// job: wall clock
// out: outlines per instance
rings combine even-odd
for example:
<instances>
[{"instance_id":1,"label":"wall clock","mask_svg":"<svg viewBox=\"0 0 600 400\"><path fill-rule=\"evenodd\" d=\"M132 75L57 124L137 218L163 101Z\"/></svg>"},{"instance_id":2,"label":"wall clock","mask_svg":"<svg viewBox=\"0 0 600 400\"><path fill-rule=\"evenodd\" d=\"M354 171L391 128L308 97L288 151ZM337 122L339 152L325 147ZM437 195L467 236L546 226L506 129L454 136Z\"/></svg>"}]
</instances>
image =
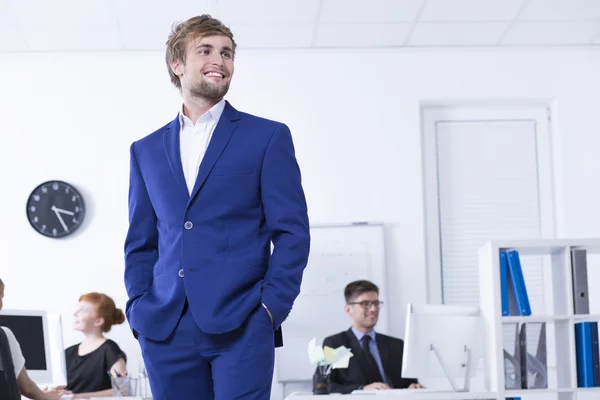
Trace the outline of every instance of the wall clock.
<instances>
[{"instance_id":1,"label":"wall clock","mask_svg":"<svg viewBox=\"0 0 600 400\"><path fill-rule=\"evenodd\" d=\"M81 225L85 216L85 209L83 197L72 185L62 181L53 180L45 182L36 187L31 193L27 202L27 217L31 225L38 233L51 238L60 238L65 237L75 232Z\"/></svg>"}]
</instances>

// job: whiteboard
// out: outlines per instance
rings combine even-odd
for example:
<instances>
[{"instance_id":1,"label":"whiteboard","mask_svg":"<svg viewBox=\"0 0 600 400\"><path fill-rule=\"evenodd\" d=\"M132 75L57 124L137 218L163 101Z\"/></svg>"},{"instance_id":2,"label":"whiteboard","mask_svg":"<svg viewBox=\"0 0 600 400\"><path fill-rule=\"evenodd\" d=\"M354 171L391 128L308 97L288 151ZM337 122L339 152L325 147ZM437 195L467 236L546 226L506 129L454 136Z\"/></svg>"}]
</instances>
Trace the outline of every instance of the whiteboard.
<instances>
[{"instance_id":1,"label":"whiteboard","mask_svg":"<svg viewBox=\"0 0 600 400\"><path fill-rule=\"evenodd\" d=\"M282 325L284 346L276 350L277 381L282 382L305 381L311 380L316 367L309 362L307 350L308 343L313 337L317 337L317 343L321 344L324 338L348 329L351 324L350 318L344 311L345 300L343 295L345 286L352 281L366 278L380 287L380 300L386 301L386 280L383 224L356 223L343 226L316 226L311 228L311 250L307 266L304 273L300 293L289 316ZM386 332L388 328L387 307L381 308L379 320L376 329L381 332Z\"/></svg>"}]
</instances>

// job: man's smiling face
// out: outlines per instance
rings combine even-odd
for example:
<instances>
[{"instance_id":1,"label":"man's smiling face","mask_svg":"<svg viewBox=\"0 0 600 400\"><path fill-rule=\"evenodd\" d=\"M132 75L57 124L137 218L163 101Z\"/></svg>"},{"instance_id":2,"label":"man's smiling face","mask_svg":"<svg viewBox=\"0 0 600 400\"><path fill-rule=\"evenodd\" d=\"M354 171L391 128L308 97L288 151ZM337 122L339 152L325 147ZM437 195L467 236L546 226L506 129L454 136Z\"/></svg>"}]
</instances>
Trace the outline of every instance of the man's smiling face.
<instances>
[{"instance_id":1,"label":"man's smiling face","mask_svg":"<svg viewBox=\"0 0 600 400\"><path fill-rule=\"evenodd\" d=\"M228 90L234 71L233 61L234 57L232 40L228 37L220 35L191 38L187 44L185 64L177 59L171 66L174 72L180 79L182 91L187 92L194 97L215 100L219 100L224 97Z\"/></svg>"}]
</instances>

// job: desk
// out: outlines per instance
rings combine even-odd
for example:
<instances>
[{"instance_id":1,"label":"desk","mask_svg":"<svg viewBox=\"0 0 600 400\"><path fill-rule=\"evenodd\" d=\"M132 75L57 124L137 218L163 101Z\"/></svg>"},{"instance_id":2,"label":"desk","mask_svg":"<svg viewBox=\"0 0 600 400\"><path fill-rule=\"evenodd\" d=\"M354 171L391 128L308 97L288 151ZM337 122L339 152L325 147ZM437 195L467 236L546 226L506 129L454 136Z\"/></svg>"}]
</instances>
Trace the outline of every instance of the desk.
<instances>
[{"instance_id":1,"label":"desk","mask_svg":"<svg viewBox=\"0 0 600 400\"><path fill-rule=\"evenodd\" d=\"M338 399L338 396L344 396L343 399L350 400L416 400L464 400L487 399L497 399L497 394L493 392L433 392L414 390L381 390L369 392L352 394L348 395L332 394L328 396L320 395L313 395L312 393L298 392L290 394L285 400L323 400L330 396L334 399Z\"/></svg>"}]
</instances>

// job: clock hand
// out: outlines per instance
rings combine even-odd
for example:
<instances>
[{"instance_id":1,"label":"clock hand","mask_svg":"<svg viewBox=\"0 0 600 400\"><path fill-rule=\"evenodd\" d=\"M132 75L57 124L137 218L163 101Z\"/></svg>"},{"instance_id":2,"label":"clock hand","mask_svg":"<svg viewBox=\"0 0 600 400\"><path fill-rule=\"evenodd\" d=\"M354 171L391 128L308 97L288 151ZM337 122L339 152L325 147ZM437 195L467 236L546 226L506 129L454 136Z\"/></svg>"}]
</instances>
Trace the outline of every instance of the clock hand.
<instances>
[{"instance_id":1,"label":"clock hand","mask_svg":"<svg viewBox=\"0 0 600 400\"><path fill-rule=\"evenodd\" d=\"M52 210L68 215L73 216L75 215L74 212L58 208L54 206L54 209Z\"/></svg>"},{"instance_id":2,"label":"clock hand","mask_svg":"<svg viewBox=\"0 0 600 400\"><path fill-rule=\"evenodd\" d=\"M55 213L65 232L68 232L68 228L65 223L57 208L53 205L51 208L51 210Z\"/></svg>"}]
</instances>

